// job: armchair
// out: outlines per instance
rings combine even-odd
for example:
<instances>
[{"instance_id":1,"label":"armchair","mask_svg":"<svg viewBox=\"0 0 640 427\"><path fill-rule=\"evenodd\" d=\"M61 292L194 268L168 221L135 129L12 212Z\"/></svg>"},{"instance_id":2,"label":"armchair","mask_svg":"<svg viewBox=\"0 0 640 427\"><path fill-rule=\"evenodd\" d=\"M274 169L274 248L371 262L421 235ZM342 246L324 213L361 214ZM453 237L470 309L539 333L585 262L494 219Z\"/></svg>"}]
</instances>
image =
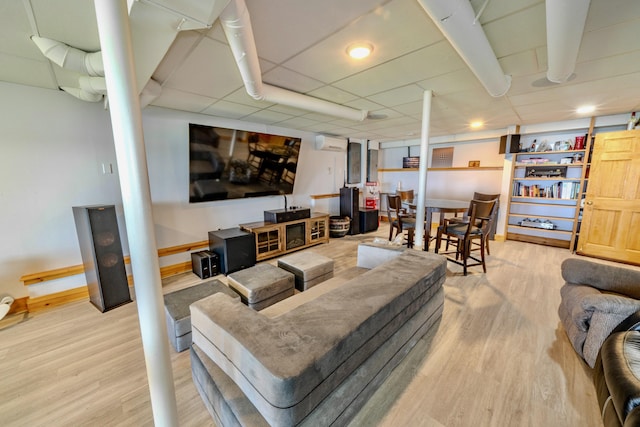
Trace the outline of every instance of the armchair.
<instances>
[{"instance_id":1,"label":"armchair","mask_svg":"<svg viewBox=\"0 0 640 427\"><path fill-rule=\"evenodd\" d=\"M558 310L559 316L569 340L577 353L593 369L598 353L603 343L615 327L632 314L640 310L640 271L606 264L602 264L580 259L571 258L562 262L561 271L565 283L560 290L561 302Z\"/></svg>"}]
</instances>

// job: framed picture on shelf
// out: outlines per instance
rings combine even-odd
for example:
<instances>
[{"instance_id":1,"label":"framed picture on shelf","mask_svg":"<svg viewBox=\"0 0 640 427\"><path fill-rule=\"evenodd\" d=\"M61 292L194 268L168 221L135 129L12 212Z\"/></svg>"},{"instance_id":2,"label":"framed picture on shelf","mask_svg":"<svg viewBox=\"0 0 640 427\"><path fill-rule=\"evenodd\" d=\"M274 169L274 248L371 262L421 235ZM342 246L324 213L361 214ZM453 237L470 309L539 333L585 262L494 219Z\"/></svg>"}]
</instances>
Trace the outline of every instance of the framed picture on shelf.
<instances>
[{"instance_id":1,"label":"framed picture on shelf","mask_svg":"<svg viewBox=\"0 0 640 427\"><path fill-rule=\"evenodd\" d=\"M480 167L480 161L478 160L473 160L468 162L468 167Z\"/></svg>"}]
</instances>

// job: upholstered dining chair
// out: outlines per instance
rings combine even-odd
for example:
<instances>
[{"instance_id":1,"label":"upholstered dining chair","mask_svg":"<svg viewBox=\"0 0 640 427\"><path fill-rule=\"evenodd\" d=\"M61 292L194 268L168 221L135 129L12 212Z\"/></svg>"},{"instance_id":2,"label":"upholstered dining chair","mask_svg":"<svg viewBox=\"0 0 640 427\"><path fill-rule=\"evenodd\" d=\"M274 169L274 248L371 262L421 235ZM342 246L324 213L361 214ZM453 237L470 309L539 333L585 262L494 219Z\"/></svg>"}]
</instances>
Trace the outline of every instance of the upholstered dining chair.
<instances>
[{"instance_id":1,"label":"upholstered dining chair","mask_svg":"<svg viewBox=\"0 0 640 427\"><path fill-rule=\"evenodd\" d=\"M442 254L447 255L451 255L455 254L455 258L448 256L448 260L457 264L463 266L463 273L466 277L468 267L473 266L481 265L486 274L485 252L486 242L490 231L491 221L491 214L496 202L495 200L485 201L475 200L471 200L469 210L470 214L464 218L445 218L443 224L438 227L436 242L435 252L438 253L442 240L443 236L447 236L447 249L450 242L455 247L455 251L451 251L445 250ZM474 255L473 252L480 250L480 258ZM472 242L479 240L477 246ZM470 264L470 260L476 262Z\"/></svg>"},{"instance_id":2,"label":"upholstered dining chair","mask_svg":"<svg viewBox=\"0 0 640 427\"><path fill-rule=\"evenodd\" d=\"M415 229L415 216L409 214L402 206L401 196L395 195L387 194L387 212L389 224L389 241L393 240L394 236L394 229L396 235L403 234L405 230ZM412 239L408 239L408 246L412 247Z\"/></svg>"}]
</instances>

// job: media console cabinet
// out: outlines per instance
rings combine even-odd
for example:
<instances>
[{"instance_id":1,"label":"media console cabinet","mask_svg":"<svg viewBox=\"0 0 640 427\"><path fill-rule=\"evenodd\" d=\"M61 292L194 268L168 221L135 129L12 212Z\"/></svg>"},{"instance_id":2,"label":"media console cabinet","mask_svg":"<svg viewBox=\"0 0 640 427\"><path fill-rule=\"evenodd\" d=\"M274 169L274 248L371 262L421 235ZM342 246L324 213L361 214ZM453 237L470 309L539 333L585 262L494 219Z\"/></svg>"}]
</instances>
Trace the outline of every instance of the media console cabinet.
<instances>
[{"instance_id":1,"label":"media console cabinet","mask_svg":"<svg viewBox=\"0 0 640 427\"><path fill-rule=\"evenodd\" d=\"M256 260L260 261L312 246L317 244L329 242L329 214L321 213L312 213L309 218L280 223L276 223L261 221L239 225L241 229L254 233L256 248Z\"/></svg>"}]
</instances>

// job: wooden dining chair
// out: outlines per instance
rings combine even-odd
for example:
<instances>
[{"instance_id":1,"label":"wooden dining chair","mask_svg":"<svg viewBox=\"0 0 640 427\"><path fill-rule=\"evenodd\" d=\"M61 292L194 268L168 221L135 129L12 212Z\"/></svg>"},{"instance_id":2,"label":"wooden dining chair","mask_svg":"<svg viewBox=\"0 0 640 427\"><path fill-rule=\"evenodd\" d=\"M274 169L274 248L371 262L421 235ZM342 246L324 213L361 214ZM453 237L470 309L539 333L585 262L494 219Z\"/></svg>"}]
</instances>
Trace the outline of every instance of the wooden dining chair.
<instances>
[{"instance_id":1,"label":"wooden dining chair","mask_svg":"<svg viewBox=\"0 0 640 427\"><path fill-rule=\"evenodd\" d=\"M467 218L445 218L443 224L438 227L436 242L435 252L438 253L444 235L448 242L455 247L455 251L450 251L446 250L442 254L447 255L448 260L462 266L464 275L466 276L468 267L473 266L481 265L486 274L485 252L486 242L490 231L491 221L490 216L495 205L495 200L486 201L472 200L469 207L470 213ZM473 254L474 251L480 251L480 259ZM450 256L455 254L455 259ZM470 260L476 262L470 264ZM478 240L477 244L473 243Z\"/></svg>"},{"instance_id":2,"label":"wooden dining chair","mask_svg":"<svg viewBox=\"0 0 640 427\"><path fill-rule=\"evenodd\" d=\"M413 188L410 190L398 190L397 193L399 195L402 202L409 201L413 201L414 197L415 197ZM407 209L407 213L415 214L415 210L411 209Z\"/></svg>"},{"instance_id":3,"label":"wooden dining chair","mask_svg":"<svg viewBox=\"0 0 640 427\"><path fill-rule=\"evenodd\" d=\"M406 209L402 207L401 197L398 195L387 194L387 212L389 224L389 241L393 240L394 236L394 229L396 236L399 234L404 234L404 231L415 229L415 216L407 213ZM413 242L410 237L407 241L409 247L413 247Z\"/></svg>"},{"instance_id":4,"label":"wooden dining chair","mask_svg":"<svg viewBox=\"0 0 640 427\"><path fill-rule=\"evenodd\" d=\"M489 194L474 192L473 199L471 200L489 201L493 200L496 202L491 213L490 218L491 223L489 229L489 233L488 237L484 240L486 249L487 255L490 255L489 241L494 238L497 222L497 218L499 206L499 202L500 194ZM464 222L470 216L471 212L471 205L464 218L452 218L450 222L460 221ZM447 249L448 251L449 242L447 242ZM478 242L474 242L474 244L478 244Z\"/></svg>"}]
</instances>

